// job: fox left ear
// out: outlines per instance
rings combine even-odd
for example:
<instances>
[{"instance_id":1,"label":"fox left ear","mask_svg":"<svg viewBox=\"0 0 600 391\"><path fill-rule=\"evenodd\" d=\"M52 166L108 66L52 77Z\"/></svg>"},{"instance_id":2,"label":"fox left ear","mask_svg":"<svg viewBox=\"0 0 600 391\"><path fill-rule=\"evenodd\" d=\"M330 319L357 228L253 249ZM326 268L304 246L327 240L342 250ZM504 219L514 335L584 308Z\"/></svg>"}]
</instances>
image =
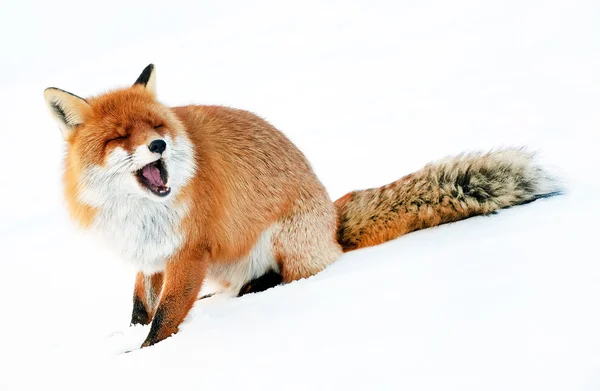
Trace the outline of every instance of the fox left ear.
<instances>
[{"instance_id":1,"label":"fox left ear","mask_svg":"<svg viewBox=\"0 0 600 391\"><path fill-rule=\"evenodd\" d=\"M65 91L55 88L47 88L44 92L44 97L48 107L53 117L58 124L62 134L63 138L67 141L71 138L78 126L83 124L85 120L91 112L91 107L85 99Z\"/></svg>"},{"instance_id":2,"label":"fox left ear","mask_svg":"<svg viewBox=\"0 0 600 391\"><path fill-rule=\"evenodd\" d=\"M138 78L133 85L142 85L156 97L156 72L154 64L149 64L142 72Z\"/></svg>"}]
</instances>

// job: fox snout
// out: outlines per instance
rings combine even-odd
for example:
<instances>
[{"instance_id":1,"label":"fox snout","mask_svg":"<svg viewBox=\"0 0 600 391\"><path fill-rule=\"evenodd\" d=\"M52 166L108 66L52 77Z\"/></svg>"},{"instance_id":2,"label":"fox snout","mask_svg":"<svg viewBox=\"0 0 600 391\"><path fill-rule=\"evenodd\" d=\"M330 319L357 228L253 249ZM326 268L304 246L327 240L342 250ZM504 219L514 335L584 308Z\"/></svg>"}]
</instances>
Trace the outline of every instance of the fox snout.
<instances>
[{"instance_id":1,"label":"fox snout","mask_svg":"<svg viewBox=\"0 0 600 391\"><path fill-rule=\"evenodd\" d=\"M158 135L155 135L146 139L145 142L137 147L134 152L136 153L138 159L142 161L149 160L154 160L158 157L156 154L160 155L160 158L168 160L170 156L170 140L167 138L163 138Z\"/></svg>"},{"instance_id":2,"label":"fox snout","mask_svg":"<svg viewBox=\"0 0 600 391\"><path fill-rule=\"evenodd\" d=\"M159 139L151 142L148 146L149 150L154 153L158 153L162 155L163 153L166 149L167 145L165 141L161 139Z\"/></svg>"}]
</instances>

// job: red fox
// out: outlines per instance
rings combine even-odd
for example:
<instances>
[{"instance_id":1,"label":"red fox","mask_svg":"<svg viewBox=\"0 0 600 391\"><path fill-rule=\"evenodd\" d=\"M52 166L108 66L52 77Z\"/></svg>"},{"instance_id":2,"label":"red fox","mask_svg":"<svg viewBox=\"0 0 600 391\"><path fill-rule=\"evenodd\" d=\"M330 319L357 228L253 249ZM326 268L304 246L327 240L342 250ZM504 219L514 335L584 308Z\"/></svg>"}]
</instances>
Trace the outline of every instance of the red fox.
<instances>
[{"instance_id":1,"label":"red fox","mask_svg":"<svg viewBox=\"0 0 600 391\"><path fill-rule=\"evenodd\" d=\"M131 324L152 324L142 347L150 346L174 334L194 303L205 280L217 281L223 291L238 295L261 291L277 285L312 276L323 270L345 252L382 243L416 230L456 221L558 194L560 190L555 180L535 163L533 155L521 149L507 149L484 154L472 153L430 164L421 170L380 188L351 192L333 203L304 156L283 134L261 118L247 111L218 106L199 106L167 107L156 100L156 68L150 63L132 86L85 99L56 88L44 90L45 100L67 143L64 176L64 193L70 215L80 226L98 233L138 270L134 291Z\"/></svg>"}]
</instances>

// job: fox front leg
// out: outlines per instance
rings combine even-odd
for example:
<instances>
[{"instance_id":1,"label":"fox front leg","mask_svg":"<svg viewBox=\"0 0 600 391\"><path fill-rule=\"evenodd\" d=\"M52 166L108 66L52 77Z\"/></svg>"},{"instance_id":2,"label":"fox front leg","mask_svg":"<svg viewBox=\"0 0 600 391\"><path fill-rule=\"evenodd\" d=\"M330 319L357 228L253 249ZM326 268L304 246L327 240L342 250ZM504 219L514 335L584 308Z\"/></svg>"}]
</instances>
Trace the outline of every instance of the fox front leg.
<instances>
[{"instance_id":1,"label":"fox front leg","mask_svg":"<svg viewBox=\"0 0 600 391\"><path fill-rule=\"evenodd\" d=\"M141 324L146 325L152 321L153 316L163 285L163 273L161 272L151 275L146 275L139 271L136 277L133 299L133 307L131 319L131 325Z\"/></svg>"},{"instance_id":2,"label":"fox front leg","mask_svg":"<svg viewBox=\"0 0 600 391\"><path fill-rule=\"evenodd\" d=\"M153 345L167 338L178 331L178 327L191 309L196 300L206 274L209 253L190 250L184 250L167 262L164 284L159 303L153 318L151 328L142 348Z\"/></svg>"}]
</instances>

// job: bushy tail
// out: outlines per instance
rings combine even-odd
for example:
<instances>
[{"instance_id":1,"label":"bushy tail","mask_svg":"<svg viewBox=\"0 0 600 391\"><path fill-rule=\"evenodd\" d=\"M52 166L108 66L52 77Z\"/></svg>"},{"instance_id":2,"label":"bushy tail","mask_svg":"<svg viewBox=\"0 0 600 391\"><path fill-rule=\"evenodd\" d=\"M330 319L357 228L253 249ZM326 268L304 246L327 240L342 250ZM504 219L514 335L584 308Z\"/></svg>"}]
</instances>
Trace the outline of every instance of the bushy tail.
<instances>
[{"instance_id":1,"label":"bushy tail","mask_svg":"<svg viewBox=\"0 0 600 391\"><path fill-rule=\"evenodd\" d=\"M345 252L360 248L379 244L413 231L461 220L477 215L486 215L501 209L560 194L561 190L556 180L535 163L534 154L521 149L505 149L484 154L480 153L464 154L429 164L422 169L383 187L352 192L335 201L338 217L338 240Z\"/></svg>"}]
</instances>

